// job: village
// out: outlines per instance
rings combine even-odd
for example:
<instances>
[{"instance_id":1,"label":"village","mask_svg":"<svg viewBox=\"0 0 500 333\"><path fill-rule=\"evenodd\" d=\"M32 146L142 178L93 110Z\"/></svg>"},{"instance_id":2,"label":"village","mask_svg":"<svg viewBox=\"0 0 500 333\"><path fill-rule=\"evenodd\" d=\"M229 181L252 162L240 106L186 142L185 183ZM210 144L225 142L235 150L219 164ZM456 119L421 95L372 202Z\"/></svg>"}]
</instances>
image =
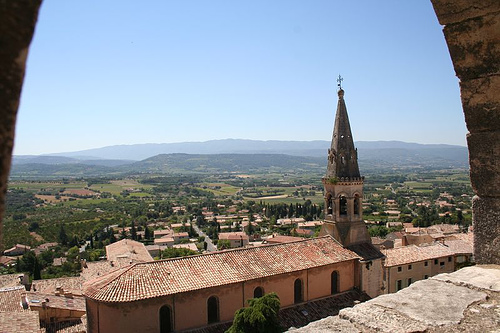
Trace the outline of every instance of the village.
<instances>
[{"instance_id":1,"label":"village","mask_svg":"<svg viewBox=\"0 0 500 333\"><path fill-rule=\"evenodd\" d=\"M84 191L59 190L53 197L30 194L13 184L12 191L29 197L35 205L31 211L67 207L88 217L105 214L109 207L128 200L134 204L125 208L120 223L112 224L110 219L84 239L66 232L67 224L60 224L56 241L37 245L16 244L5 251L0 261L4 266L0 289L2 309L27 326L54 332L111 331L137 331L139 325L150 325L153 332L157 324L145 323L138 312L125 321L124 314L130 312L131 301L142 302L146 317L151 319L156 299L165 299L160 311L161 332L196 330L208 326L218 331L227 329L235 310L244 305L247 298L260 297L269 290L277 292L282 307L297 306L319 299L344 300L329 310L333 313L352 303L401 290L420 280L473 265L473 230L470 224L470 194L459 184L459 190L444 176L449 192L439 190L444 186L432 183L427 188L414 181L371 183L371 191L363 192L364 178L360 176L352 138L341 147L337 140L351 137L342 90L340 90L334 134L326 176L320 179L325 189L317 201L318 187L299 187L288 189L288 195L278 195L280 200L294 200L275 203L276 196L241 198L241 189L229 194L220 193L226 184L206 186L183 184L183 195L172 197L173 190L167 186L159 193L151 184L146 191L138 181L124 180L113 195L91 190L91 185ZM187 322L180 309L200 306L208 296L207 307L201 306L198 315ZM30 236L41 239L42 227L32 219ZM300 326L319 318L309 317L293 322L282 322L282 326ZM30 210L11 219L21 223L30 216ZM205 267L216 270L221 266L228 266L215 277ZM118 302L123 309L117 314L108 302ZM244 298L239 300L231 289L242 288ZM270 260L289 263L275 268ZM152 198L151 193L159 195L163 200ZM121 318L122 325L116 325L115 318ZM90 199L91 206L80 205ZM248 270L248 275L239 275L242 270ZM136 288L147 288L146 294ZM244 293L249 287L253 294ZM238 284L232 288L229 281ZM137 284L127 284L137 279Z\"/></svg>"}]
</instances>

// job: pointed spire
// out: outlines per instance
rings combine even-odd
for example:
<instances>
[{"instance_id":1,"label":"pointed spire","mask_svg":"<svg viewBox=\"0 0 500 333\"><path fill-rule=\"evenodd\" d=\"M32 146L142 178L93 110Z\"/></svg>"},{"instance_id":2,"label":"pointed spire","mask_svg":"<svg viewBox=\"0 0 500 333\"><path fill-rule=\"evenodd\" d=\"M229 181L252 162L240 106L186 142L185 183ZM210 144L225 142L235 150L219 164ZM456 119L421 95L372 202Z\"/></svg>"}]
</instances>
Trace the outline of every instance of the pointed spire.
<instances>
[{"instance_id":1,"label":"pointed spire","mask_svg":"<svg viewBox=\"0 0 500 333\"><path fill-rule=\"evenodd\" d=\"M345 178L349 179L360 178L360 175L357 158L357 149L355 148L348 117L347 110L344 99L344 92L339 83L338 102L332 139L331 146L328 152L328 159L327 178Z\"/></svg>"}]
</instances>

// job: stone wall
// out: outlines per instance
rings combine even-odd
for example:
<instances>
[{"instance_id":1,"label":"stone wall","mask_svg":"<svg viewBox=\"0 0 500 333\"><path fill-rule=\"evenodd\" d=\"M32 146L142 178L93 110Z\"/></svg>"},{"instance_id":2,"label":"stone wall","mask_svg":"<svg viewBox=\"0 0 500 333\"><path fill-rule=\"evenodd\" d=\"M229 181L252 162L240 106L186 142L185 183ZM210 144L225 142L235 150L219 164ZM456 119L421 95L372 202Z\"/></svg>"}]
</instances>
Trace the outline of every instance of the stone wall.
<instances>
[{"instance_id":1,"label":"stone wall","mask_svg":"<svg viewBox=\"0 0 500 333\"><path fill-rule=\"evenodd\" d=\"M397 293L380 296L368 301L340 311L338 316L332 316L313 322L308 325L298 329L290 328L289 333L330 333L334 332L353 333L395 332L406 333L414 332L443 333L474 332L498 332L500 316L500 270L498 265L467 267L450 274L444 273L429 279L416 282L409 287L402 290Z\"/></svg>"},{"instance_id":2,"label":"stone wall","mask_svg":"<svg viewBox=\"0 0 500 333\"><path fill-rule=\"evenodd\" d=\"M0 222L2 219L5 207L5 196L7 188L7 182L10 169L12 151L14 142L15 123L24 76L28 49L33 35L41 0L0 0ZM0 223L0 251L3 251L2 230Z\"/></svg>"},{"instance_id":3,"label":"stone wall","mask_svg":"<svg viewBox=\"0 0 500 333\"><path fill-rule=\"evenodd\" d=\"M475 244L481 245L474 248L475 262L500 264L500 74L500 1L496 0L471 1L467 0L431 0L440 23L445 26L443 30L457 76L460 80L461 97L467 127L469 131L467 138L469 153L471 184L476 195L473 199L473 220Z\"/></svg>"}]
</instances>

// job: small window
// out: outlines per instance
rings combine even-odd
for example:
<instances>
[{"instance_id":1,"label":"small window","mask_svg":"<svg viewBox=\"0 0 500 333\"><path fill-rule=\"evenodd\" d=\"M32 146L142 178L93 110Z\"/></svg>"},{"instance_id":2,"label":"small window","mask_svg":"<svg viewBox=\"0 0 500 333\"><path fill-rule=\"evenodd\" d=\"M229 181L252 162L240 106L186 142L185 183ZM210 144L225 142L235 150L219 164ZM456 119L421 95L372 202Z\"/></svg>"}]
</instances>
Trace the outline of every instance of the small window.
<instances>
[{"instance_id":1,"label":"small window","mask_svg":"<svg viewBox=\"0 0 500 333\"><path fill-rule=\"evenodd\" d=\"M254 298L259 298L263 296L264 294L264 292L262 287L256 287L254 290Z\"/></svg>"},{"instance_id":2,"label":"small window","mask_svg":"<svg viewBox=\"0 0 500 333\"><path fill-rule=\"evenodd\" d=\"M396 291L398 291L402 289L402 280L397 280L396 285Z\"/></svg>"},{"instance_id":3,"label":"small window","mask_svg":"<svg viewBox=\"0 0 500 333\"><path fill-rule=\"evenodd\" d=\"M452 257L450 255L448 258L448 262L451 262L452 261Z\"/></svg>"},{"instance_id":4,"label":"small window","mask_svg":"<svg viewBox=\"0 0 500 333\"><path fill-rule=\"evenodd\" d=\"M397 268L398 272L401 272L402 271L402 267L400 266Z\"/></svg>"},{"instance_id":5,"label":"small window","mask_svg":"<svg viewBox=\"0 0 500 333\"><path fill-rule=\"evenodd\" d=\"M426 266L428 266L428 262L426 261L424 262L424 266L428 267Z\"/></svg>"},{"instance_id":6,"label":"small window","mask_svg":"<svg viewBox=\"0 0 500 333\"><path fill-rule=\"evenodd\" d=\"M412 282L412 278L408 278L407 282L407 286L410 286Z\"/></svg>"},{"instance_id":7,"label":"small window","mask_svg":"<svg viewBox=\"0 0 500 333\"><path fill-rule=\"evenodd\" d=\"M163 333L168 333L172 332L172 321L171 310L169 306L165 305L160 308L159 314L160 316L160 332Z\"/></svg>"},{"instance_id":8,"label":"small window","mask_svg":"<svg viewBox=\"0 0 500 333\"><path fill-rule=\"evenodd\" d=\"M302 280L300 279L296 279L294 283L294 302L295 304L303 302L302 289Z\"/></svg>"},{"instance_id":9,"label":"small window","mask_svg":"<svg viewBox=\"0 0 500 333\"><path fill-rule=\"evenodd\" d=\"M443 260L441 263L440 261L440 266L444 266L445 264L445 263Z\"/></svg>"},{"instance_id":10,"label":"small window","mask_svg":"<svg viewBox=\"0 0 500 333\"><path fill-rule=\"evenodd\" d=\"M211 296L208 300L207 302L207 306L208 324L214 323L219 321L219 305L218 300L215 296Z\"/></svg>"},{"instance_id":11,"label":"small window","mask_svg":"<svg viewBox=\"0 0 500 333\"><path fill-rule=\"evenodd\" d=\"M408 265L408 270L411 270L412 269L412 265L410 265L412 264Z\"/></svg>"},{"instance_id":12,"label":"small window","mask_svg":"<svg viewBox=\"0 0 500 333\"><path fill-rule=\"evenodd\" d=\"M428 275L424 275L424 279L428 279L429 276Z\"/></svg>"},{"instance_id":13,"label":"small window","mask_svg":"<svg viewBox=\"0 0 500 333\"><path fill-rule=\"evenodd\" d=\"M335 294L339 292L340 288L339 287L339 275L337 271L333 271L331 274L331 294Z\"/></svg>"},{"instance_id":14,"label":"small window","mask_svg":"<svg viewBox=\"0 0 500 333\"><path fill-rule=\"evenodd\" d=\"M439 264L438 263L438 259L435 259L434 262L435 265Z\"/></svg>"}]
</instances>

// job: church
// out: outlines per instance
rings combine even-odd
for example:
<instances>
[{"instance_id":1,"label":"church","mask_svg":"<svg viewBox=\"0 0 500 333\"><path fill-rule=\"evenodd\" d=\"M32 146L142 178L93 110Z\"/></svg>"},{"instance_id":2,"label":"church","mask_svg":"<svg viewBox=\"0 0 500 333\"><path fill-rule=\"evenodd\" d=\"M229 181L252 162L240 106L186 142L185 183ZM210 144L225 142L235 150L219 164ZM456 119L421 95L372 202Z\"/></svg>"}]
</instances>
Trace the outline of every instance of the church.
<instances>
[{"instance_id":1,"label":"church","mask_svg":"<svg viewBox=\"0 0 500 333\"><path fill-rule=\"evenodd\" d=\"M191 330L222 322L231 321L236 310L247 305L248 299L259 297L266 293L275 292L279 296L282 308L316 300L355 289L364 290L371 298L383 293L383 255L373 247L362 217L363 179L360 175L356 150L352 136L344 98L344 91L340 88L331 147L328 152L328 168L323 181L325 192L325 220L319 237L281 244L276 244L252 248L237 249L194 256L132 264L85 283L84 288L89 333L130 332L173 332Z\"/></svg>"}]
</instances>

